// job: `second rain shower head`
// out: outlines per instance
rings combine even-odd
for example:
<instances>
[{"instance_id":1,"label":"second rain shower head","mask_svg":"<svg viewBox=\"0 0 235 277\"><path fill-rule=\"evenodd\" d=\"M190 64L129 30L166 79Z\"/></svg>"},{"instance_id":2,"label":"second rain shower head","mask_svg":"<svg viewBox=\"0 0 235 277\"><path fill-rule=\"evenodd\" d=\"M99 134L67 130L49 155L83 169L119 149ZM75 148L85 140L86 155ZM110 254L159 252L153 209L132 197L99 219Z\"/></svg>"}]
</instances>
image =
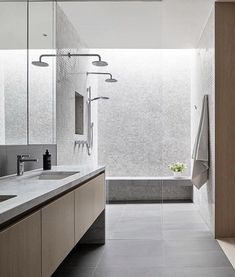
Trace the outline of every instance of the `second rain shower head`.
<instances>
[{"instance_id":1,"label":"second rain shower head","mask_svg":"<svg viewBox=\"0 0 235 277\"><path fill-rule=\"evenodd\" d=\"M105 82L113 83L118 81L116 80L118 79L114 79L112 76L112 74L107 72L108 73L104 72L87 72L87 75L107 75L110 77L106 79L105 78Z\"/></svg>"},{"instance_id":2,"label":"second rain shower head","mask_svg":"<svg viewBox=\"0 0 235 277\"><path fill-rule=\"evenodd\" d=\"M43 62L39 60L40 61L33 61L32 64L36 66L43 67L47 67L50 65L48 63L44 62Z\"/></svg>"},{"instance_id":3,"label":"second rain shower head","mask_svg":"<svg viewBox=\"0 0 235 277\"><path fill-rule=\"evenodd\" d=\"M93 65L101 67L102 66L106 66L109 64L107 62L100 60L96 61L93 61L92 63Z\"/></svg>"}]
</instances>

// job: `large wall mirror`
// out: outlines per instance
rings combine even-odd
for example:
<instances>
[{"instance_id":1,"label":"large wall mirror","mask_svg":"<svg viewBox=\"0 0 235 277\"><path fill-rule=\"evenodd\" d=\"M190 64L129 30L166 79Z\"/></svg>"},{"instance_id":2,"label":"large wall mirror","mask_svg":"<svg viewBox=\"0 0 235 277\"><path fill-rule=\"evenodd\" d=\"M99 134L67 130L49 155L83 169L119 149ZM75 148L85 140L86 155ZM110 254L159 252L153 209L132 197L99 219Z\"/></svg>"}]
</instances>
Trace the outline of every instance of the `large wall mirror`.
<instances>
[{"instance_id":1,"label":"large wall mirror","mask_svg":"<svg viewBox=\"0 0 235 277\"><path fill-rule=\"evenodd\" d=\"M55 2L49 2L22 1L18 2L0 2L0 22L1 26L0 31L0 133L0 145L42 144L56 143L55 132L55 59L48 58L49 67L37 67L32 65L32 60L38 60L40 55L55 53Z\"/></svg>"},{"instance_id":2,"label":"large wall mirror","mask_svg":"<svg viewBox=\"0 0 235 277\"><path fill-rule=\"evenodd\" d=\"M19 144L27 144L27 2L0 2L0 51L0 145Z\"/></svg>"},{"instance_id":3,"label":"large wall mirror","mask_svg":"<svg viewBox=\"0 0 235 277\"><path fill-rule=\"evenodd\" d=\"M36 61L39 60L39 56L43 54L56 54L55 45L55 2L35 2L33 1L29 3L28 36L29 58L28 63L29 73L28 77L29 91L29 144L48 144L55 143L55 65L56 59L49 57L44 60L50 65L47 67L41 67L32 65L32 61Z\"/></svg>"}]
</instances>

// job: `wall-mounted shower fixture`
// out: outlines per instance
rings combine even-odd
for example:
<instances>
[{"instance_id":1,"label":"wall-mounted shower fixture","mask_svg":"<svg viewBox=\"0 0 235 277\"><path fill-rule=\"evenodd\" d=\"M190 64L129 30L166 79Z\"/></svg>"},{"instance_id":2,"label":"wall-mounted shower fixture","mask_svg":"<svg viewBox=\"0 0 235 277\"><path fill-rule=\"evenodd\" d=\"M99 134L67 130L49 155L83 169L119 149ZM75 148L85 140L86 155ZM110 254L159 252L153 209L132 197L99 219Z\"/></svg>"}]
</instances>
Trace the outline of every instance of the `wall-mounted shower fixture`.
<instances>
[{"instance_id":1,"label":"wall-mounted shower fixture","mask_svg":"<svg viewBox=\"0 0 235 277\"><path fill-rule=\"evenodd\" d=\"M87 75L97 74L98 75L107 75L110 77L108 78L104 81L112 83L113 82L118 82L116 81L118 80L113 78L111 73L101 72L87 72Z\"/></svg>"},{"instance_id":2,"label":"wall-mounted shower fixture","mask_svg":"<svg viewBox=\"0 0 235 277\"><path fill-rule=\"evenodd\" d=\"M93 132L94 124L92 121L92 117L91 113L92 111L91 102L97 100L101 99L108 100L109 98L110 97L98 96L100 97L91 98L91 88L90 86L87 90L88 94L87 109L88 113L87 128L87 139L86 141L82 140L79 140L75 141L75 145L83 146L86 145L88 153L88 155L91 155L92 151L93 143Z\"/></svg>"},{"instance_id":3,"label":"wall-mounted shower fixture","mask_svg":"<svg viewBox=\"0 0 235 277\"><path fill-rule=\"evenodd\" d=\"M96 54L74 54L68 53L66 54L46 54L40 55L40 56L38 61L33 61L32 64L36 66L45 67L49 66L49 64L45 62L42 61L42 58L45 57L70 57L68 58L75 57L98 57L98 59L97 61L93 61L92 64L96 66L107 66L108 64L108 63L102 60L100 55Z\"/></svg>"}]
</instances>

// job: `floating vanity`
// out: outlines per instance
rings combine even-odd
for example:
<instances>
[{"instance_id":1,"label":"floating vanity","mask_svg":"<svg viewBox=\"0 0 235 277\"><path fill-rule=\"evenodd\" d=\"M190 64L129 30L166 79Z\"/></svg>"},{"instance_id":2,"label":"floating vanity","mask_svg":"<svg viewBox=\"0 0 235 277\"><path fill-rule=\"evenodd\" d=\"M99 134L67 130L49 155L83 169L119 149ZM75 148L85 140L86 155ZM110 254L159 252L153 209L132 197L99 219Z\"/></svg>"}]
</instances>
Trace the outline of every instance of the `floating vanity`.
<instances>
[{"instance_id":1,"label":"floating vanity","mask_svg":"<svg viewBox=\"0 0 235 277\"><path fill-rule=\"evenodd\" d=\"M51 171L46 172L39 170L28 172L19 177L13 176L0 178L0 276L15 276L19 277L34 276L34 277L41 276L46 277L51 275L77 243L105 243L105 167L89 168L82 168L74 166L57 166Z\"/></svg>"}]
</instances>

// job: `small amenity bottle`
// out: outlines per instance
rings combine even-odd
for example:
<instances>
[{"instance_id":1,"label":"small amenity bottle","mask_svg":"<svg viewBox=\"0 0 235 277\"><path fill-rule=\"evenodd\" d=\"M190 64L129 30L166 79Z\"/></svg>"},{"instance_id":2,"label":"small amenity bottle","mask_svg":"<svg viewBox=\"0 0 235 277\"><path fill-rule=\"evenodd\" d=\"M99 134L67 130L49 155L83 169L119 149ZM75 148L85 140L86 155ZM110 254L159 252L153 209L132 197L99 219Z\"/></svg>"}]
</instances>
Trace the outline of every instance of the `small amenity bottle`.
<instances>
[{"instance_id":1,"label":"small amenity bottle","mask_svg":"<svg viewBox=\"0 0 235 277\"><path fill-rule=\"evenodd\" d=\"M51 155L48 150L48 148L43 156L43 170L50 170L51 168Z\"/></svg>"}]
</instances>

